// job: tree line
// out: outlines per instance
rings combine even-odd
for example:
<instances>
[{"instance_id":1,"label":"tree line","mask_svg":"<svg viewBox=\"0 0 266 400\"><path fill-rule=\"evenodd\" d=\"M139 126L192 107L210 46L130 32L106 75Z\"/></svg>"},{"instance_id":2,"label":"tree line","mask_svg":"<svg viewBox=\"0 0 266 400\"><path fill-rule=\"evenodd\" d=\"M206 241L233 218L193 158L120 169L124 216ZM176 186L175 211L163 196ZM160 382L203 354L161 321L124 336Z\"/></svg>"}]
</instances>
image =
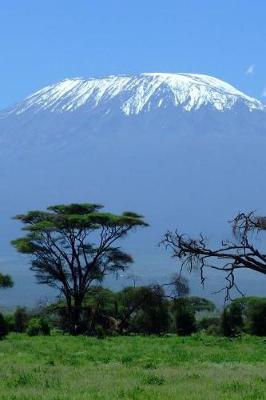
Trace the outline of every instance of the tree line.
<instances>
[{"instance_id":1,"label":"tree line","mask_svg":"<svg viewBox=\"0 0 266 400\"><path fill-rule=\"evenodd\" d=\"M118 292L98 286L90 288L85 298L81 314L80 333L101 338L110 335L158 335L175 334L185 336L201 332L211 335L234 337L244 333L261 336L266 336L266 298L246 297L237 298L225 307L222 311L218 310L210 300L194 296L170 298L160 286L149 287L128 287ZM67 310L64 301L60 300L55 303L45 306L40 305L36 308L31 310L19 307L12 313L0 314L0 337L2 338L10 332L26 333L31 336L40 335L50 335L50 329L57 330L64 333L68 333L67 318Z\"/></svg>"},{"instance_id":2,"label":"tree line","mask_svg":"<svg viewBox=\"0 0 266 400\"><path fill-rule=\"evenodd\" d=\"M102 211L103 206L97 204L83 203L81 204L57 205L48 207L46 211L30 211L25 214L18 215L14 218L23 224L24 236L12 241L13 246L20 252L29 255L31 262L31 268L40 284L45 284L57 289L60 299L60 308L63 330L72 334L89 333L88 320L91 325L91 331L93 333L94 315L88 305L89 299L94 292L96 286L102 283L107 275L126 270L133 262L133 257L119 247L120 240L136 229L148 227L144 217L134 212L125 211L120 215ZM206 268L218 269L226 274L226 296L229 297L230 290L234 288L238 289L235 277L235 271L245 268L264 274L266 273L266 255L257 248L250 238L252 233L260 233L266 230L266 218L255 216L254 213L240 214L232 221L233 234L236 241L223 241L220 247L212 249L207 245L206 239L202 236L198 239L192 239L177 232L166 232L162 244L172 252L172 257L177 258L180 266L180 273L177 280L171 284L182 286L181 273L185 265L191 272L195 266L200 265L201 281L204 282ZM123 314L116 312L116 317L109 315L116 320L118 325L116 329L121 333L127 329L132 330L127 327L128 321L137 311L141 304L149 304L150 300L161 301L157 308L152 307L155 319L163 321L169 320L169 305L165 298L163 287L157 286L153 288L134 288L134 302L128 306ZM191 309L187 299L178 297L173 300L184 319L193 320ZM12 279L7 275L0 275L0 287L7 288L13 285ZM153 328L144 333L156 333ZM157 333L161 333L160 327ZM225 313L224 319L228 318Z\"/></svg>"}]
</instances>

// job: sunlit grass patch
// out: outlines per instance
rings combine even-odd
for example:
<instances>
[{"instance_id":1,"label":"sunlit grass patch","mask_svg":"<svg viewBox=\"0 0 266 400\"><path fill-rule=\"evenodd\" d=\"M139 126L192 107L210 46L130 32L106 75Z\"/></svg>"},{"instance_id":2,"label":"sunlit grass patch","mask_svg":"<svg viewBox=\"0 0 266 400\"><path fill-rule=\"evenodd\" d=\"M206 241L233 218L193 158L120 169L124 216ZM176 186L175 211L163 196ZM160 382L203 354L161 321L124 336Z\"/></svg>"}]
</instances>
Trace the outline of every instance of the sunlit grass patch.
<instances>
[{"instance_id":1,"label":"sunlit grass patch","mask_svg":"<svg viewBox=\"0 0 266 400\"><path fill-rule=\"evenodd\" d=\"M115 399L136 400L214 400L259 400L266 399L266 344L262 338L245 337L234 340L212 337L198 336L183 338L174 336L166 337L116 337L99 340L95 338L54 335L50 337L38 337L30 338L24 335L13 334L0 343L0 400L49 400L111 400Z\"/></svg>"}]
</instances>

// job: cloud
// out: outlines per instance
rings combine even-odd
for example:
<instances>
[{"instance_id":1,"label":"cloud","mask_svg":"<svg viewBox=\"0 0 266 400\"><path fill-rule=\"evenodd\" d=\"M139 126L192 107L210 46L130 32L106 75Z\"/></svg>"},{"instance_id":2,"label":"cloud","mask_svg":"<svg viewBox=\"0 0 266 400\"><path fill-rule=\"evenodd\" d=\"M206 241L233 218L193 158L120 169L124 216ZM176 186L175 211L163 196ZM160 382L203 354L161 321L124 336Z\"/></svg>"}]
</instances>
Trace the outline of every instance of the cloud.
<instances>
[{"instance_id":1,"label":"cloud","mask_svg":"<svg viewBox=\"0 0 266 400\"><path fill-rule=\"evenodd\" d=\"M256 65L252 64L246 69L245 73L246 75L250 75L254 74L255 70L255 66Z\"/></svg>"},{"instance_id":2,"label":"cloud","mask_svg":"<svg viewBox=\"0 0 266 400\"><path fill-rule=\"evenodd\" d=\"M263 90L262 95L264 97L266 97L266 86Z\"/></svg>"}]
</instances>

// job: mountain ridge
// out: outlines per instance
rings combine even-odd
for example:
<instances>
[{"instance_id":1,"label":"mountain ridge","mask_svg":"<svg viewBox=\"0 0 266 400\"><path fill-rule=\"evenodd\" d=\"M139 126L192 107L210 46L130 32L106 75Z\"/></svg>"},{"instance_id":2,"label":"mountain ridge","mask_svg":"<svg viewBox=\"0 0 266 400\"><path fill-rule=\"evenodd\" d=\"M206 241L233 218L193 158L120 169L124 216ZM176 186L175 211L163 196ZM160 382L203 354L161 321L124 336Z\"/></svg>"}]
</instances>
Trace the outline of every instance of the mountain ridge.
<instances>
[{"instance_id":1,"label":"mountain ridge","mask_svg":"<svg viewBox=\"0 0 266 400\"><path fill-rule=\"evenodd\" d=\"M4 119L11 115L17 115L24 114L28 111L38 112L45 111L60 113L76 111L81 108L94 109L112 102L125 116L136 115L156 109L172 106L180 108L184 111L196 111L205 106L210 106L218 111L224 111L232 108L238 104L242 104L250 111L256 110L265 111L265 107L259 100L247 95L226 82L214 77L203 74L177 73L143 73L136 75L112 75L100 78L77 78L65 79L54 84L49 85L35 92L14 106L0 112L0 118Z\"/></svg>"}]
</instances>

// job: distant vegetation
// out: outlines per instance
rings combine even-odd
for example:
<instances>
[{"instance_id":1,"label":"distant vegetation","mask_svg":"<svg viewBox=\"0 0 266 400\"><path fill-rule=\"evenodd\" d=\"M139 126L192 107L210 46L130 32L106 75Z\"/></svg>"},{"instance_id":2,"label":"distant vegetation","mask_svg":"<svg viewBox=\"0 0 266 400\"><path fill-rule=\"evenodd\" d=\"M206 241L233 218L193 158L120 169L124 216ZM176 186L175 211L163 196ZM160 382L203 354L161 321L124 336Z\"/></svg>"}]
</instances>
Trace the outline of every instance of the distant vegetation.
<instances>
[{"instance_id":1,"label":"distant vegetation","mask_svg":"<svg viewBox=\"0 0 266 400\"><path fill-rule=\"evenodd\" d=\"M266 298L239 298L228 304L221 313L208 299L189 296L189 288L188 281L178 274L168 283L150 286L128 287L117 293L102 287L105 276L126 270L133 261L132 256L120 249L118 241L136 228L148 226L141 215L131 212L125 212L120 215L102 211L102 206L97 204L71 204L51 206L45 211L33 211L14 217L23 223L24 236L11 242L18 251L31 256L31 267L39 283L51 286L58 290L59 299L56 303L31 311L19 306L13 314L0 315L0 338L4 338L9 332L26 333L31 336L50 335L51 329L75 335L82 334L102 338L109 335L126 335L133 334L156 335L175 334L185 336L200 332L213 335L233 337L246 333L261 336L266 335ZM191 270L199 263L203 282L205 267L219 269L226 273L227 283L227 297L232 288L236 286L234 271L243 268L249 268L265 274L266 256L257 250L250 240L250 233L266 230L266 219L251 214L238 214L233 223L233 231L238 243L223 242L221 248L212 251L206 244L205 239L193 240L177 233L168 232L162 243ZM13 284L10 276L0 274L0 288L10 288ZM221 265L215 263L215 259L222 261Z\"/></svg>"},{"instance_id":2,"label":"distant vegetation","mask_svg":"<svg viewBox=\"0 0 266 400\"><path fill-rule=\"evenodd\" d=\"M178 297L169 299L161 287L128 287L119 292L115 292L98 286L90 288L85 298L80 317L80 328L83 334L100 338L110 336L140 334L147 335L156 335L177 334L182 337L198 332L208 335L236 337L243 334L266 336L266 298L249 297L236 299L226 306L223 311L219 311L212 302L206 299L194 296L186 297ZM9 332L26 333L31 336L42 335L50 335L51 330L64 333L68 332L67 305L61 300L56 303L34 309L17 308L14 313L0 314L0 336L4 338Z\"/></svg>"},{"instance_id":3,"label":"distant vegetation","mask_svg":"<svg viewBox=\"0 0 266 400\"><path fill-rule=\"evenodd\" d=\"M12 278L8 275L4 275L0 273L0 289L4 289L13 287L13 283Z\"/></svg>"}]
</instances>

